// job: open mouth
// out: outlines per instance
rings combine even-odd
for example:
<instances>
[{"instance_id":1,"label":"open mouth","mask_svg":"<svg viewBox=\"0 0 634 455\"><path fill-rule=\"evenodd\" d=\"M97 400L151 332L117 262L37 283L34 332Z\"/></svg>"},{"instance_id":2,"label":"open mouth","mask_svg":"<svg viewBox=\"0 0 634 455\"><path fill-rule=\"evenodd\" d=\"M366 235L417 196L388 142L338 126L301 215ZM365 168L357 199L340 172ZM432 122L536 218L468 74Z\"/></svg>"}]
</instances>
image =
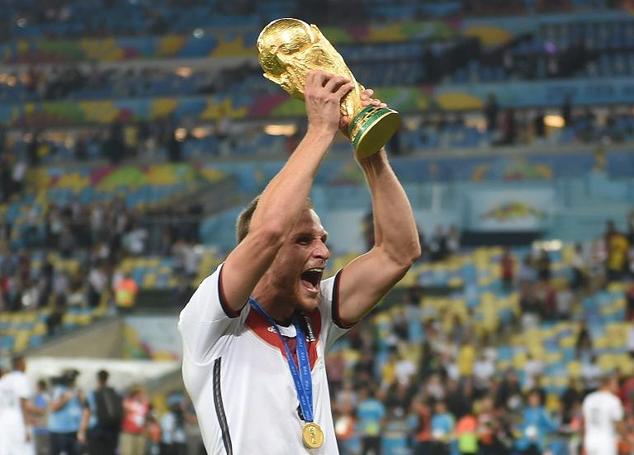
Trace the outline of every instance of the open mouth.
<instances>
[{"instance_id":1,"label":"open mouth","mask_svg":"<svg viewBox=\"0 0 634 455\"><path fill-rule=\"evenodd\" d=\"M319 287L324 269L322 268L312 268L304 271L300 276L302 284L311 292L319 292Z\"/></svg>"}]
</instances>

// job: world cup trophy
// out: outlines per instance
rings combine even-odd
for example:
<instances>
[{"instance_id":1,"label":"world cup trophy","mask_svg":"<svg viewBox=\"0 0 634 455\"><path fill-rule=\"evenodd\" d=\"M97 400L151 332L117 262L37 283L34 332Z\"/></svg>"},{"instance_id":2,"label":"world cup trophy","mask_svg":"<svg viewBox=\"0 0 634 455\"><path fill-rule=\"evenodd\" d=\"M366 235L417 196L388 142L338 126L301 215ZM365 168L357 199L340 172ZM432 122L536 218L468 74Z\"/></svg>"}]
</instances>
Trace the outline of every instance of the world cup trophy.
<instances>
[{"instance_id":1,"label":"world cup trophy","mask_svg":"<svg viewBox=\"0 0 634 455\"><path fill-rule=\"evenodd\" d=\"M351 119L348 129L348 133L358 159L372 155L381 149L398 129L401 122L400 115L395 111L386 107L362 106L361 95L364 88L357 82L341 56L315 25L310 25L303 21L291 18L282 18L269 23L262 31L257 40L258 58L265 77L279 85L292 96L300 99L304 98L306 76L312 70L318 69L348 78L354 84L354 88L341 101L341 114Z\"/></svg>"}]
</instances>

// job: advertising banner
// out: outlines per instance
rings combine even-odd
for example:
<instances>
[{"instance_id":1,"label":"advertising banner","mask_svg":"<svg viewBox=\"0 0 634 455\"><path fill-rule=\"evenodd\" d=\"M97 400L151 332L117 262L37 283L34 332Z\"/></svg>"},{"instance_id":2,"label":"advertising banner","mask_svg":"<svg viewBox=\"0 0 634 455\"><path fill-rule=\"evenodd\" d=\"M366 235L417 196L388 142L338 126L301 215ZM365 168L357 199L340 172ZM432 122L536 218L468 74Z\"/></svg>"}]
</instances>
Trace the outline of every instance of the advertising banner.
<instances>
[{"instance_id":1,"label":"advertising banner","mask_svg":"<svg viewBox=\"0 0 634 455\"><path fill-rule=\"evenodd\" d=\"M488 188L490 189L473 190L467 197L468 229L474 231L518 232L541 231L547 227L550 210L553 204L554 191L546 188L504 190Z\"/></svg>"}]
</instances>

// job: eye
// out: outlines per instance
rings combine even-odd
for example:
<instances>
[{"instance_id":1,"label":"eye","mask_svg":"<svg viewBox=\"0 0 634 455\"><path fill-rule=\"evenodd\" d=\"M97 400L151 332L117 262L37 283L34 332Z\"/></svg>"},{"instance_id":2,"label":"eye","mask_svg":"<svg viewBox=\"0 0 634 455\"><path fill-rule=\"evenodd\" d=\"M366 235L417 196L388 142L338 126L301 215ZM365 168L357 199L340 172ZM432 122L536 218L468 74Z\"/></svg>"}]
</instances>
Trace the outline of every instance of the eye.
<instances>
[{"instance_id":1,"label":"eye","mask_svg":"<svg viewBox=\"0 0 634 455\"><path fill-rule=\"evenodd\" d=\"M297 238L297 243L301 245L308 245L311 243L312 239L311 237L307 236L301 236Z\"/></svg>"}]
</instances>

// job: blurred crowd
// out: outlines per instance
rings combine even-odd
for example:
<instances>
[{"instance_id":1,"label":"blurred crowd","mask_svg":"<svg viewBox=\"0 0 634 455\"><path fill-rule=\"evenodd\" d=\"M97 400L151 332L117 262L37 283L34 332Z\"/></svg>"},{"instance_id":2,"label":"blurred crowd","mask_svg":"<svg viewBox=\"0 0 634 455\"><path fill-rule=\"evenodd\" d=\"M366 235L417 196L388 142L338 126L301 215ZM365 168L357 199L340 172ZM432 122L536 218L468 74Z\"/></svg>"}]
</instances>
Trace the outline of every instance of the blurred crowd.
<instances>
[{"instance_id":1,"label":"blurred crowd","mask_svg":"<svg viewBox=\"0 0 634 455\"><path fill-rule=\"evenodd\" d=\"M584 398L599 387L619 397L625 412L623 428L623 454L634 448L634 379L614 373L608 377L597 363L597 353L588 327L580 321L575 342L575 356L581 364L581 375L555 396L543 386L544 362L529 355L524 369L500 372L496 365L496 347L507 342L509 334L552 321L578 321L582 298L614 281L634 281L634 214L630 215L622 232L614 221L607 221L604 234L593 241L577 246L564 282L555 279L548 251L543 249L519 258L510 248L499 258L500 277L507 292L519 292L520 311L496 333L478 331L475 318L452 317L419 305L427 289L419 285L408 288L395 316L387 319L389 325L378 331L371 319L350 330L343 349L336 349L327 359L337 434L343 454L377 454L392 441L404 441L411 453L432 454L544 454L556 444L568 450L578 450ZM105 291L116 295L113 265L124 256L147 252L129 239L138 215L117 201L107 205L53 207L47 212L42 245L35 239L34 247L47 245L72 259L85 251L87 263L78 271L77 280L47 263L37 275L30 269L28 249L16 256L2 257L3 301L12 305L7 309L32 308L44 304L43 296L52 295L72 305L96 305ZM96 430L99 402L96 391L85 393L74 388L75 372L65 372L51 384L40 382L34 395L34 418L39 418L35 441L42 446L69 443L68 434L74 435L72 440L89 447L91 437L109 438L121 446L143 447L123 453L156 454L184 453L185 446L200 443L193 431L196 422L190 407L178 394L168 400L169 411L163 417L153 414L142 388L133 388L122 401L121 424L105 432ZM461 252L460 235L455 227L440 227L423 240L425 261L444 261ZM179 235L165 241L165 254L185 254ZM634 322L634 283L626 290L626 319ZM23 282L28 284L16 299L14 285ZM75 244L65 249L64 231ZM74 409L72 424L66 421L68 409ZM87 420L77 420L77 409ZM629 350L634 355L634 334ZM197 268L187 265L190 275ZM412 351L421 354L414 361ZM372 234L365 225L369 242Z\"/></svg>"},{"instance_id":2,"label":"blurred crowd","mask_svg":"<svg viewBox=\"0 0 634 455\"><path fill-rule=\"evenodd\" d=\"M590 108L579 109L575 107L571 96L565 96L564 100L556 114L560 130L556 141L561 144L572 143L601 143L606 144L621 143L634 137L634 116L631 110L626 107L609 109L605 115L597 116L597 111ZM539 144L547 143L551 129L547 123L546 111L542 109L531 111L517 111L512 108L505 108L499 104L494 94L490 94L482 112L486 127L486 131L490 133L490 145Z\"/></svg>"},{"instance_id":3,"label":"blurred crowd","mask_svg":"<svg viewBox=\"0 0 634 455\"><path fill-rule=\"evenodd\" d=\"M237 157L282 156L291 153L304 125L296 125L296 132L289 136L270 136L258 125L244 124L226 119L201 125L191 125L171 118L152 122L117 122L108 127L63 132L52 130L37 129L18 135L0 131L0 151L1 199L6 201L23 187L28 169L40 165L78 161L107 160L114 164L129 160L166 160L174 162L205 157ZM404 127L388 145L393 155L404 155L424 151L464 148L480 149L492 146L534 145L596 144L606 145L624 143L634 139L634 115L629 107L607 109L575 109L566 101L559 111L531 110L522 111L501 107L493 95L480 115L437 113L414 114L409 125ZM547 116L554 117L560 124L555 128L548 122Z\"/></svg>"},{"instance_id":4,"label":"blurred crowd","mask_svg":"<svg viewBox=\"0 0 634 455\"><path fill-rule=\"evenodd\" d=\"M267 10L252 0L243 0L226 3L210 0L163 0L155 5L145 0L130 2L119 0L92 0L84 6L103 12L93 18L80 17L86 10L78 7L77 0L38 0L20 1L12 0L4 3L8 13L2 20L0 39L4 41L23 36L24 30L39 31L38 35L50 38L97 37L114 35L131 36L189 32L195 27L202 26L219 15L244 18L243 24L254 18L263 24L268 18ZM359 0L344 3L307 1L286 3L287 14L292 17L298 15L320 24L349 24L353 22L380 21L400 19L412 19L407 14L414 14L416 19L438 18L460 16L480 16L541 13L568 11L586 7L618 8L627 6L627 0L595 0L591 2L577 2L570 0L463 0L459 2L447 2L435 7L433 1L415 2L408 0L401 0L387 12L380 6L385 6L390 2L377 2L372 4ZM199 17L193 18L182 12L188 9L195 9ZM123 15L134 17L135 21L115 21Z\"/></svg>"},{"instance_id":5,"label":"blurred crowd","mask_svg":"<svg viewBox=\"0 0 634 455\"><path fill-rule=\"evenodd\" d=\"M120 99L174 95L178 96L197 95L207 95L217 93L226 93L237 83L242 82L250 76L259 75L254 61L235 66L214 71L187 67L174 68L170 66L156 67L102 67L95 63L83 64L58 64L45 67L33 66L0 74L0 99L10 102L35 102L61 100Z\"/></svg>"},{"instance_id":6,"label":"blurred crowd","mask_svg":"<svg viewBox=\"0 0 634 455\"><path fill-rule=\"evenodd\" d=\"M10 367L0 371L0 391L6 399L15 395L25 401L21 407L10 402L4 403L0 433L6 453L33 453L37 455L112 455L116 453L127 455L201 455L205 453L192 403L180 390L164 394L164 409L160 412L153 407L145 387L133 384L124 391L117 390L109 384L109 372L105 370L98 371L95 378L96 387L91 390L83 390L77 386L77 379L81 372L74 369L62 370L58 376L39 379L34 390L25 375L27 366L25 358L18 356L13 358ZM13 421L14 414L19 418Z\"/></svg>"},{"instance_id":7,"label":"blurred crowd","mask_svg":"<svg viewBox=\"0 0 634 455\"><path fill-rule=\"evenodd\" d=\"M194 249L198 242L198 217L196 206L184 206L143 211L126 207L122 200L117 199L103 203L82 204L75 202L66 206L48 205L42 218L34 215L32 222L18 228L4 222L0 234L0 311L36 310L46 308L50 310L47 317L48 335L54 335L60 328L64 315L69 308L95 308L101 305L122 311L133 307L140 285L129 272L122 270L120 264L127 258L155 255L173 257L175 266L173 272L182 283L184 292L188 292L190 281L196 276L199 258ZM20 240L19 247L12 247L16 238Z\"/></svg>"},{"instance_id":8,"label":"blurred crowd","mask_svg":"<svg viewBox=\"0 0 634 455\"><path fill-rule=\"evenodd\" d=\"M520 258L508 248L499 259L500 277L507 292L519 292L520 312L493 332L482 332L472 314L465 318L439 313L437 309L419 306L427 290L419 285L409 289L402 307L391 317L385 317L380 328L370 319L352 330L340 350L330 354L327 359L337 434L344 454L416 453L425 454L533 454L556 453L579 454L581 442L584 400L592 392L599 389L618 396L624 410L620 454L630 454L634 448L634 378L616 371L604 371L597 362L598 352L582 313L582 299L616 281L626 282L626 320L634 322L634 214L628 218L628 231L620 232L612 221L607 221L604 235L587 244L577 246L569 268L556 281L547 249L538 250ZM544 385L545 361L528 354L524 368L499 371L496 347L507 344L511 335L556 321L578 321L573 353L581 366L580 376L571 375L566 388L555 394ZM628 351L634 357L634 329L632 325L629 332ZM393 452L381 450L398 442L406 444Z\"/></svg>"}]
</instances>

